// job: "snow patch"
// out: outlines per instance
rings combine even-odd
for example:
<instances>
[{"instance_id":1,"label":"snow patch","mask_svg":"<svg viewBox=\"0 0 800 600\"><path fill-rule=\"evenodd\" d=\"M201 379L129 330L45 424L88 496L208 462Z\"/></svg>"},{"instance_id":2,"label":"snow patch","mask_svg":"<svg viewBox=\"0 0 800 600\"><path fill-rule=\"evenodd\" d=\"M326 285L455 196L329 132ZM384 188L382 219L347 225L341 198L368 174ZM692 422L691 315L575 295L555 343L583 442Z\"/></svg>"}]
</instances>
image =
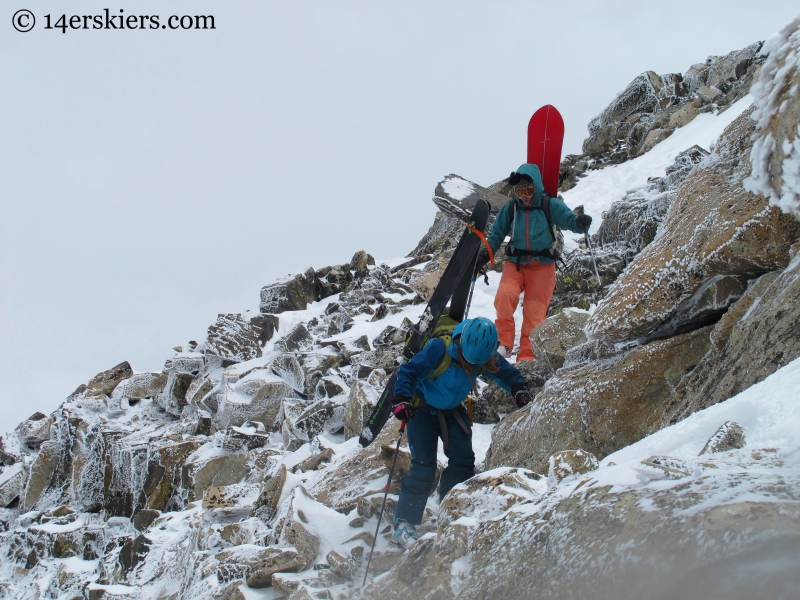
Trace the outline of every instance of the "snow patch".
<instances>
[{"instance_id":1,"label":"snow patch","mask_svg":"<svg viewBox=\"0 0 800 600\"><path fill-rule=\"evenodd\" d=\"M448 196L455 200L462 200L474 193L475 189L473 184L463 179L454 177L446 179L443 183L443 189Z\"/></svg>"},{"instance_id":2,"label":"snow patch","mask_svg":"<svg viewBox=\"0 0 800 600\"><path fill-rule=\"evenodd\" d=\"M669 137L644 154L621 164L590 172L586 177L581 178L577 186L563 193L563 198L572 209L582 204L586 213L593 217L592 229L596 232L602 222L602 213L610 209L613 203L622 199L627 192L647 183L647 178L654 176L663 177L665 169L673 164L678 154L696 145L708 150L731 123L751 106L753 98L749 95L736 102L723 112L713 114L709 113L700 114L686 126L678 129ZM578 247L578 237L573 237L569 232L565 232L565 251L570 251Z\"/></svg>"}]
</instances>

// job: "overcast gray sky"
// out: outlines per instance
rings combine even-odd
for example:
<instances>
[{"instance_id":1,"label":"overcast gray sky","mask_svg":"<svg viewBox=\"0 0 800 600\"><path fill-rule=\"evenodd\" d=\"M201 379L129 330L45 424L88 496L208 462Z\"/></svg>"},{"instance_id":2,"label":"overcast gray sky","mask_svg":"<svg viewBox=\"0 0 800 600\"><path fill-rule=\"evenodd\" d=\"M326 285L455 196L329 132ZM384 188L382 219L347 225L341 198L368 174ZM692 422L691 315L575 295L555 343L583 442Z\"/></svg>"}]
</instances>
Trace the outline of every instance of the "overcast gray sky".
<instances>
[{"instance_id":1,"label":"overcast gray sky","mask_svg":"<svg viewBox=\"0 0 800 600\"><path fill-rule=\"evenodd\" d=\"M566 123L565 153L578 153L589 122L641 71L681 72L712 54L723 54L769 36L797 13L797 1L546 2L186 1L2 0L0 16L0 433L37 410L51 412L80 383L126 359L139 371L160 369L174 345L202 338L218 313L257 309L259 287L291 272L345 262L360 248L383 259L407 254L431 224L436 209L429 199L437 182L451 171L484 185L500 179L525 160L525 125L536 108L549 103L560 108ZM159 15L161 25L172 15L214 15L216 30L45 30L46 16L101 15L106 7L112 15ZM30 33L15 32L11 17L20 9L30 9L38 20Z\"/></svg>"}]
</instances>

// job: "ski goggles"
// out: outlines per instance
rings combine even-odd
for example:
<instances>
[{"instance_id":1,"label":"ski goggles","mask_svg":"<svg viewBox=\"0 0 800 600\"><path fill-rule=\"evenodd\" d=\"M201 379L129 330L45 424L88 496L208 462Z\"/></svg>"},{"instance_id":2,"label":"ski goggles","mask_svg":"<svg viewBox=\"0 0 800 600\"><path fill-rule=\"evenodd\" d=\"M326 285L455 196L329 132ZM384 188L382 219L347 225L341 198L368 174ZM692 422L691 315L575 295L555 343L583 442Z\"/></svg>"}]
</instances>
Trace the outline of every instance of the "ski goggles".
<instances>
[{"instance_id":1,"label":"ski goggles","mask_svg":"<svg viewBox=\"0 0 800 600\"><path fill-rule=\"evenodd\" d=\"M528 195L532 195L535 193L535 189L532 187L528 187L514 186L514 192L519 196Z\"/></svg>"}]
</instances>

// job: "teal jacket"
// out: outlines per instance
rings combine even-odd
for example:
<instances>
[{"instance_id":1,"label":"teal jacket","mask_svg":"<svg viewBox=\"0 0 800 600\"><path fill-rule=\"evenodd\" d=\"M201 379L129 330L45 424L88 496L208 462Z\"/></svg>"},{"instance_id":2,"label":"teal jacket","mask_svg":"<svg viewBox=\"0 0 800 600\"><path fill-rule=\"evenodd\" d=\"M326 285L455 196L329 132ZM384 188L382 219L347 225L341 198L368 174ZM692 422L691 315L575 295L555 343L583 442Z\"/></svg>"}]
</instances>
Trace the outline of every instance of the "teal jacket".
<instances>
[{"instance_id":1,"label":"teal jacket","mask_svg":"<svg viewBox=\"0 0 800 600\"><path fill-rule=\"evenodd\" d=\"M514 194L498 213L488 240L493 252L497 252L506 236L510 234L512 247L521 250L544 251L551 248L553 244L553 238L548 229L548 223L541 206L544 189L538 166L526 163L520 166L517 172L531 176L536 191L530 206L536 210L526 210L521 200ZM552 223L564 229L580 234L584 233L576 224L577 215L568 208L565 203L557 198L550 198L550 211ZM552 263L556 260L550 257L510 256L511 261L524 265L536 260L544 264ZM511 206L516 203L515 215L511 218Z\"/></svg>"}]
</instances>

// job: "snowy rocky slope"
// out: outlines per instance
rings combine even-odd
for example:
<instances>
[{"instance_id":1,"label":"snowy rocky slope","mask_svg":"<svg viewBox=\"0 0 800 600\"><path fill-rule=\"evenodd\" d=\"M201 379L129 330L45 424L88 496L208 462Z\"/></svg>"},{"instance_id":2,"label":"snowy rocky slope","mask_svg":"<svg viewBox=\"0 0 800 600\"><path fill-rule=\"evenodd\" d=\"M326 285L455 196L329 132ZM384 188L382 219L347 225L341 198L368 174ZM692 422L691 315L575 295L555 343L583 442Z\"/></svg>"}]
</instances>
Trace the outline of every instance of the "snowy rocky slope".
<instances>
[{"instance_id":1,"label":"snowy rocky slope","mask_svg":"<svg viewBox=\"0 0 800 600\"><path fill-rule=\"evenodd\" d=\"M408 257L382 262L361 251L349 263L306 271L262 288L258 312L220 316L203 341L179 345L159 373L137 373L125 362L81 385L50 416L39 412L0 438L0 598L236 599L249 598L555 598L792 597L798 588L800 537L800 414L794 391L800 381L800 263L796 209L800 22L794 22L773 39L694 66L684 75L647 73L637 78L591 125L583 155L568 157L562 166L566 202L595 215L599 282L585 247L570 238L549 318L531 334L537 361L520 365L537 397L520 411L497 386L482 384L475 402L473 443L482 473L453 490L440 505L431 497L418 544L405 553L387 543L399 479L411 465L408 447L402 447L384 524L376 521L398 428L390 424L367 450L356 443L361 425L397 361L408 324L416 322L464 227L461 219L480 195L499 208L505 200L506 182L485 188L450 174L435 190L436 221ZM470 316L494 317L492 303L500 273L489 272L489 285L476 284ZM359 589L371 543L377 543L367 588Z\"/></svg>"}]
</instances>

